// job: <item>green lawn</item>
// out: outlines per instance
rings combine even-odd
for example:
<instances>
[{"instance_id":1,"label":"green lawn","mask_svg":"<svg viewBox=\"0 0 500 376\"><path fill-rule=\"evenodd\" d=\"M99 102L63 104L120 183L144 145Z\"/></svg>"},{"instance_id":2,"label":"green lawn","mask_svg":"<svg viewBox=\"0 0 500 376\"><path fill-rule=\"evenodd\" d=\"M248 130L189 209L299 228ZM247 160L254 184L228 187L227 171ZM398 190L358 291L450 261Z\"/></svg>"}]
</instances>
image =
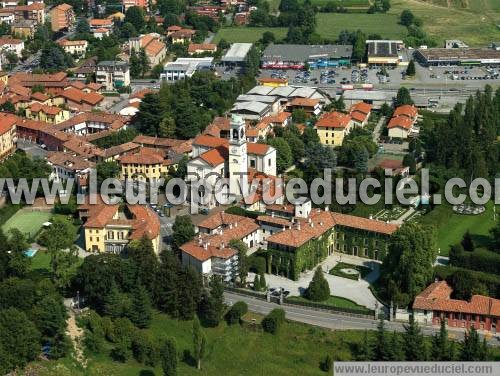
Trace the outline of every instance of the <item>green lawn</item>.
<instances>
[{"instance_id":1,"label":"green lawn","mask_svg":"<svg viewBox=\"0 0 500 376\"><path fill-rule=\"evenodd\" d=\"M388 13L397 17L405 9L410 9L416 17L422 19L424 30L431 36L435 38L440 46L445 39L460 39L472 46L484 46L499 38L499 30L496 26L500 21L500 2L497 0L468 0L469 7L465 9L458 5L458 2L451 2L453 7L444 7L439 5L446 5L449 3L444 0L420 1L412 0L391 0L391 8ZM465 3L460 0L460 4Z\"/></svg>"},{"instance_id":2,"label":"green lawn","mask_svg":"<svg viewBox=\"0 0 500 376\"><path fill-rule=\"evenodd\" d=\"M202 364L201 372L182 360L183 351L192 349L192 323L173 320L162 314L157 314L149 331L158 340L169 337L175 338L179 356L178 375L186 376L195 375L277 375L296 375L298 371L304 376L325 375L319 368L319 364L329 353L333 358L351 359L351 347L362 342L363 332L351 331L333 331L291 322L285 323L277 335L265 334L258 328L235 326L229 327L222 323L218 328L204 329L207 338L206 357ZM126 363L113 362L106 355L90 357L86 373L77 367L68 359L35 363L42 368L37 370L37 375L42 376L56 375L67 376L99 375L114 376L163 375L160 367L153 368L145 366L131 360Z\"/></svg>"},{"instance_id":3,"label":"green lawn","mask_svg":"<svg viewBox=\"0 0 500 376\"><path fill-rule=\"evenodd\" d=\"M367 309L366 307L359 305L353 301L349 299L337 296L331 296L325 301L315 303L324 305L328 305L334 307L342 308L363 309ZM294 296L289 298L286 300L303 302L310 303L312 302L304 297Z\"/></svg>"},{"instance_id":4,"label":"green lawn","mask_svg":"<svg viewBox=\"0 0 500 376\"><path fill-rule=\"evenodd\" d=\"M322 37L333 41L337 39L342 30L355 31L359 29L363 31L366 35L373 34L380 34L383 38L398 39L402 39L407 33L407 29L398 23L398 16L393 14L384 14L348 13L344 14L334 13L317 13L317 26L316 31Z\"/></svg>"},{"instance_id":5,"label":"green lawn","mask_svg":"<svg viewBox=\"0 0 500 376\"><path fill-rule=\"evenodd\" d=\"M221 28L218 32L214 38L213 42L218 43L221 39L225 39L227 41L231 43L237 42L248 43L253 43L259 40L264 32L269 31L273 32L277 40L282 39L286 36L287 30L288 29L284 28L248 27L240 26L242 27L233 27Z\"/></svg>"},{"instance_id":6,"label":"green lawn","mask_svg":"<svg viewBox=\"0 0 500 376\"><path fill-rule=\"evenodd\" d=\"M362 279L371 272L371 269L365 266L355 265L350 264L342 262L338 262L329 272L329 274L337 276L354 280L358 280L359 275ZM342 269L352 269L357 270L360 274L348 274L342 271Z\"/></svg>"},{"instance_id":7,"label":"green lawn","mask_svg":"<svg viewBox=\"0 0 500 376\"><path fill-rule=\"evenodd\" d=\"M488 241L489 230L494 227L493 212L493 203L491 202L486 205L486 212L480 215L459 215L454 213L450 205L446 204L438 205L429 213L421 217L418 221L422 223L432 224L436 226L437 230L438 242L437 246L441 251L441 255L448 255L450 246L459 242L468 229L473 236L475 241L478 246L483 246L487 245Z\"/></svg>"},{"instance_id":8,"label":"green lawn","mask_svg":"<svg viewBox=\"0 0 500 376\"><path fill-rule=\"evenodd\" d=\"M38 250L34 257L31 258L31 267L30 265L31 270L41 270L39 271L47 270L47 272L50 268L50 256L46 251L42 250Z\"/></svg>"},{"instance_id":9,"label":"green lawn","mask_svg":"<svg viewBox=\"0 0 500 376\"><path fill-rule=\"evenodd\" d=\"M31 211L23 210L18 210L2 227L2 231L7 232L13 228L19 229L22 233L27 234L31 237L35 236L41 228L43 223L49 221L52 216L50 212Z\"/></svg>"}]
</instances>

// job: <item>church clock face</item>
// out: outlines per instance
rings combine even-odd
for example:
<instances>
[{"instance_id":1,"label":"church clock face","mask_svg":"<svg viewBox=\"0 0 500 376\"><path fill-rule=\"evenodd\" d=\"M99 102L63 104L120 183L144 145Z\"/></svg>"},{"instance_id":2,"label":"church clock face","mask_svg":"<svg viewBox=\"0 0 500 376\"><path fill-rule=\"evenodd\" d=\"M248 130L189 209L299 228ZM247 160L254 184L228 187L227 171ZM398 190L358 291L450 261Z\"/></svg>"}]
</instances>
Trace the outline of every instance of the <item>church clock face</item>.
<instances>
[{"instance_id":1,"label":"church clock face","mask_svg":"<svg viewBox=\"0 0 500 376\"><path fill-rule=\"evenodd\" d=\"M234 147L231 148L231 153L233 154L237 154L238 152L238 148Z\"/></svg>"}]
</instances>

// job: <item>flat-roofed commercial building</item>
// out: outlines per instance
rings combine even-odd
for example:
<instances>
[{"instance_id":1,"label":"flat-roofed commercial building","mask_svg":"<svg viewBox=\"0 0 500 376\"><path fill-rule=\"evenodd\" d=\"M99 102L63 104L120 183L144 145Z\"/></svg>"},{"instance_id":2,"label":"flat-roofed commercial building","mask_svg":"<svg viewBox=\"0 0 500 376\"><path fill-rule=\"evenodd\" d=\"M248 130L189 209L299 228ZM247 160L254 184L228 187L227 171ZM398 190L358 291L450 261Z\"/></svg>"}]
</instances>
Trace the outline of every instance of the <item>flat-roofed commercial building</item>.
<instances>
[{"instance_id":1,"label":"flat-roofed commercial building","mask_svg":"<svg viewBox=\"0 0 500 376\"><path fill-rule=\"evenodd\" d=\"M351 61L352 49L352 45L307 45L285 44L270 44L264 51L261 60L261 66L265 69L303 69L307 62L312 68L335 67L341 65L349 65Z\"/></svg>"},{"instance_id":2,"label":"flat-roofed commercial building","mask_svg":"<svg viewBox=\"0 0 500 376\"><path fill-rule=\"evenodd\" d=\"M247 55L252 47L252 43L233 43L230 48L222 58L221 60L224 65L243 66L246 60Z\"/></svg>"},{"instance_id":3,"label":"flat-roofed commercial building","mask_svg":"<svg viewBox=\"0 0 500 376\"><path fill-rule=\"evenodd\" d=\"M456 48L452 49L440 48L431 48L429 49L419 49L415 51L414 56L423 66L457 65L500 65L500 51L492 48Z\"/></svg>"},{"instance_id":4,"label":"flat-roofed commercial building","mask_svg":"<svg viewBox=\"0 0 500 376\"><path fill-rule=\"evenodd\" d=\"M213 57L205 57L201 58L180 58L173 62L166 63L164 67L163 73L160 74L160 79L166 81L175 81L183 79L187 77L191 77L196 71L203 70L207 70L212 68L213 62Z\"/></svg>"},{"instance_id":5,"label":"flat-roofed commercial building","mask_svg":"<svg viewBox=\"0 0 500 376\"><path fill-rule=\"evenodd\" d=\"M367 50L368 64L373 65L396 65L400 64L403 60L402 50L404 49L404 42L401 40L366 40Z\"/></svg>"}]
</instances>

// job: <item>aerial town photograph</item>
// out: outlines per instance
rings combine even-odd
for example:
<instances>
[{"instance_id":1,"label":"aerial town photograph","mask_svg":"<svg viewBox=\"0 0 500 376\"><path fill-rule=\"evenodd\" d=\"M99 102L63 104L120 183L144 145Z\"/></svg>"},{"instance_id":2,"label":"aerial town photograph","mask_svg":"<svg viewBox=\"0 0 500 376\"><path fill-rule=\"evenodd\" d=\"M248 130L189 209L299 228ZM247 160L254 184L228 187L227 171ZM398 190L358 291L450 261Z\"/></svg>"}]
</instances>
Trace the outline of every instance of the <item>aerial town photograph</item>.
<instances>
[{"instance_id":1,"label":"aerial town photograph","mask_svg":"<svg viewBox=\"0 0 500 376\"><path fill-rule=\"evenodd\" d=\"M0 376L215 376L500 375L500 0L0 0Z\"/></svg>"}]
</instances>

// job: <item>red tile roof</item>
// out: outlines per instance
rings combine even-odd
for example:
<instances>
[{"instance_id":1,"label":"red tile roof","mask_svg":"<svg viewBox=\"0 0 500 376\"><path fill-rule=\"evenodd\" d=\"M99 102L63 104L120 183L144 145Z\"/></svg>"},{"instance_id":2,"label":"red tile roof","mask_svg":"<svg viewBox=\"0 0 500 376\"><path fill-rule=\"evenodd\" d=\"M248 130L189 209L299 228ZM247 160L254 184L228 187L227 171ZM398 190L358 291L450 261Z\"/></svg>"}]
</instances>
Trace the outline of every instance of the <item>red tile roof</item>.
<instances>
[{"instance_id":1,"label":"red tile roof","mask_svg":"<svg viewBox=\"0 0 500 376\"><path fill-rule=\"evenodd\" d=\"M439 281L431 284L415 298L413 305L414 309L449 312L454 312L474 314L493 316L500 317L500 300L485 296L479 295L473 295L470 301L451 299L452 288L444 281Z\"/></svg>"},{"instance_id":2,"label":"red tile roof","mask_svg":"<svg viewBox=\"0 0 500 376\"><path fill-rule=\"evenodd\" d=\"M226 146L226 148L229 144L229 141L226 139L211 136L207 135L198 135L193 141L193 145L205 146L206 147L216 148L222 146Z\"/></svg>"},{"instance_id":3,"label":"red tile roof","mask_svg":"<svg viewBox=\"0 0 500 376\"><path fill-rule=\"evenodd\" d=\"M7 113L0 112L0 135L2 135L6 133L12 129L19 120L17 116Z\"/></svg>"},{"instance_id":4,"label":"red tile roof","mask_svg":"<svg viewBox=\"0 0 500 376\"><path fill-rule=\"evenodd\" d=\"M370 113L372 109L373 106L370 104L362 102L359 102L359 103L352 105L350 111L351 113L355 112L359 112L365 114L365 115Z\"/></svg>"},{"instance_id":5,"label":"red tile roof","mask_svg":"<svg viewBox=\"0 0 500 376\"><path fill-rule=\"evenodd\" d=\"M217 47L217 45L208 43L206 44L199 44L191 43L188 47L188 52L190 53L194 53L200 50L203 51L212 52L216 51Z\"/></svg>"},{"instance_id":6,"label":"red tile roof","mask_svg":"<svg viewBox=\"0 0 500 376\"><path fill-rule=\"evenodd\" d=\"M44 112L45 114L54 116L60 113L62 110L61 108L52 106L44 105L37 102L30 104L29 109L33 112Z\"/></svg>"},{"instance_id":7,"label":"red tile roof","mask_svg":"<svg viewBox=\"0 0 500 376\"><path fill-rule=\"evenodd\" d=\"M204 228L209 230L213 230L221 226L228 226L229 224L233 224L237 222L241 222L245 217L237 215L227 213L223 212L218 212L201 221L198 225L199 228Z\"/></svg>"},{"instance_id":8,"label":"red tile roof","mask_svg":"<svg viewBox=\"0 0 500 376\"><path fill-rule=\"evenodd\" d=\"M262 215L257 217L257 221L260 223L266 223L279 226L284 228L287 227L292 226L292 222L286 219L278 217L266 215Z\"/></svg>"},{"instance_id":9,"label":"red tile roof","mask_svg":"<svg viewBox=\"0 0 500 376\"><path fill-rule=\"evenodd\" d=\"M411 118L415 118L418 114L418 112L417 108L413 105L403 105L396 108L393 114L393 117L404 116Z\"/></svg>"},{"instance_id":10,"label":"red tile roof","mask_svg":"<svg viewBox=\"0 0 500 376\"><path fill-rule=\"evenodd\" d=\"M297 97L292 100L289 105L291 106L310 107L314 107L316 106L321 102L317 99L305 98L301 98Z\"/></svg>"},{"instance_id":11,"label":"red tile roof","mask_svg":"<svg viewBox=\"0 0 500 376\"><path fill-rule=\"evenodd\" d=\"M139 153L123 155L119 160L121 164L133 164L150 165L154 165L163 164L164 160L163 156L157 153L147 152L143 152L142 149Z\"/></svg>"},{"instance_id":12,"label":"red tile roof","mask_svg":"<svg viewBox=\"0 0 500 376\"><path fill-rule=\"evenodd\" d=\"M227 148L222 147L218 148L212 149L200 155L199 157L204 161L210 165L214 167L219 165L225 162L225 161L228 157Z\"/></svg>"},{"instance_id":13,"label":"red tile roof","mask_svg":"<svg viewBox=\"0 0 500 376\"><path fill-rule=\"evenodd\" d=\"M395 128L403 128L409 131L412 127L414 122L410 118L403 116L398 116L396 117L392 117L387 126L388 129Z\"/></svg>"},{"instance_id":14,"label":"red tile roof","mask_svg":"<svg viewBox=\"0 0 500 376\"><path fill-rule=\"evenodd\" d=\"M270 146L265 144L255 143L248 143L247 146L247 152L248 154L261 155L265 155L269 152L270 148Z\"/></svg>"},{"instance_id":15,"label":"red tile roof","mask_svg":"<svg viewBox=\"0 0 500 376\"><path fill-rule=\"evenodd\" d=\"M316 123L315 126L318 128L336 128L343 129L349 126L351 119L349 115L334 111L334 112L325 113Z\"/></svg>"},{"instance_id":16,"label":"red tile roof","mask_svg":"<svg viewBox=\"0 0 500 376\"><path fill-rule=\"evenodd\" d=\"M288 79L286 78L280 78L266 77L263 77L258 79L258 81L262 83L271 83L286 84L288 83Z\"/></svg>"}]
</instances>

